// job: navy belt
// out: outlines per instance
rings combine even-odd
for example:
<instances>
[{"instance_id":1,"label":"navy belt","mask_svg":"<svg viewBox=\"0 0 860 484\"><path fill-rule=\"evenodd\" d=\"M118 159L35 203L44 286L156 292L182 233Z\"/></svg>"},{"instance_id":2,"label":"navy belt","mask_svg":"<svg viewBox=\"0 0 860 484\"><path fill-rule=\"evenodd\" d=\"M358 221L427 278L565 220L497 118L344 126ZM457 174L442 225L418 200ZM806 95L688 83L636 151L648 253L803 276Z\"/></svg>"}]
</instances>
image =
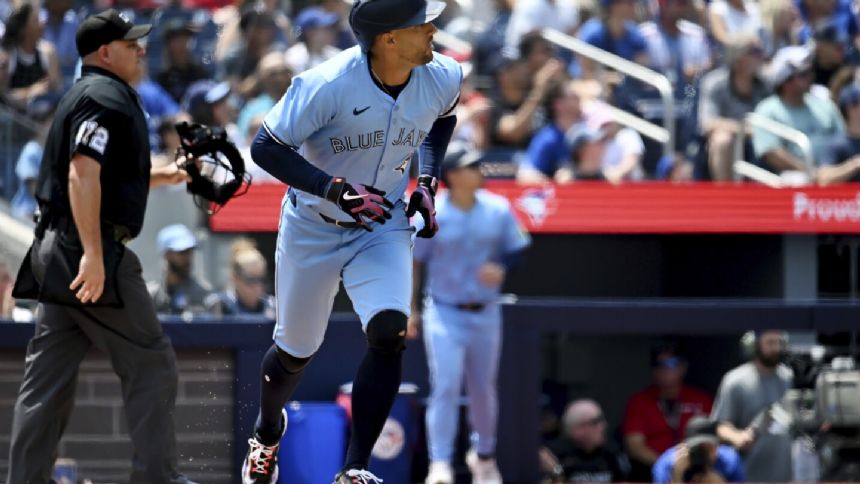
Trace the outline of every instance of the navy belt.
<instances>
[{"instance_id":1,"label":"navy belt","mask_svg":"<svg viewBox=\"0 0 860 484\"><path fill-rule=\"evenodd\" d=\"M439 301L434 299L435 303L440 305L449 306L465 312L479 312L484 310L490 304L481 302L450 303L449 302Z\"/></svg>"},{"instance_id":2,"label":"navy belt","mask_svg":"<svg viewBox=\"0 0 860 484\"><path fill-rule=\"evenodd\" d=\"M453 305L458 309L462 311L469 312L478 312L482 311L486 308L487 304L475 302L469 303L461 303Z\"/></svg>"}]
</instances>

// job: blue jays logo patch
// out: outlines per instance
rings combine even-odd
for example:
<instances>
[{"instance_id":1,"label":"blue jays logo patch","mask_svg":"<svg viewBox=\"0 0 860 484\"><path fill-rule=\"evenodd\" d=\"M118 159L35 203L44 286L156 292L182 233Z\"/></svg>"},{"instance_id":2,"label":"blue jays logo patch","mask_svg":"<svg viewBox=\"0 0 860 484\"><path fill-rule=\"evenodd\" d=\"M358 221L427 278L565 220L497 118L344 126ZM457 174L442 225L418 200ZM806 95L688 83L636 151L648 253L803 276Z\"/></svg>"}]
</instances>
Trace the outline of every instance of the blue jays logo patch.
<instances>
[{"instance_id":1,"label":"blue jays logo patch","mask_svg":"<svg viewBox=\"0 0 860 484\"><path fill-rule=\"evenodd\" d=\"M397 171L401 173L401 175L404 175L409 164L414 154L414 152L406 156L403 160L398 166L394 168L394 171Z\"/></svg>"}]
</instances>

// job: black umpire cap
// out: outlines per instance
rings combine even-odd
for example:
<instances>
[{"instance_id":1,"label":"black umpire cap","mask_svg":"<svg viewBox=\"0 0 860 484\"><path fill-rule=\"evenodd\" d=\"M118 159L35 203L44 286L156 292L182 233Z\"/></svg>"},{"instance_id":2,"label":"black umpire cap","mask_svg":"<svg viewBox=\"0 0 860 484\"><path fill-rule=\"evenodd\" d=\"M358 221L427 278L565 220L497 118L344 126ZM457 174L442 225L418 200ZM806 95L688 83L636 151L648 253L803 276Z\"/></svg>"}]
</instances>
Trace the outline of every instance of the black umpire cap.
<instances>
[{"instance_id":1,"label":"black umpire cap","mask_svg":"<svg viewBox=\"0 0 860 484\"><path fill-rule=\"evenodd\" d=\"M350 25L363 49L368 51L376 35L386 32L420 25L431 22L439 16L446 7L446 3L436 0L356 0L353 4L349 19Z\"/></svg>"},{"instance_id":2,"label":"black umpire cap","mask_svg":"<svg viewBox=\"0 0 860 484\"><path fill-rule=\"evenodd\" d=\"M123 14L114 9L108 9L98 14L90 16L83 21L76 32L76 44L79 55L83 57L97 50L101 45L105 45L117 40L136 40L148 35L151 29L151 24L135 25Z\"/></svg>"}]
</instances>

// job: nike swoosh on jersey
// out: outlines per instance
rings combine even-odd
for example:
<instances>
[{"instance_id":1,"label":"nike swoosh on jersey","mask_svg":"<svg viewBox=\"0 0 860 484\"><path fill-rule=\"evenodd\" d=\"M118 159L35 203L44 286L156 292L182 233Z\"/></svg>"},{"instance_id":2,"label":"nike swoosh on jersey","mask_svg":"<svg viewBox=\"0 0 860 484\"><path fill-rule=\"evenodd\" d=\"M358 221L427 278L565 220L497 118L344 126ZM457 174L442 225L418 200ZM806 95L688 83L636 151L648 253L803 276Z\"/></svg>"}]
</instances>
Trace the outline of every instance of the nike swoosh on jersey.
<instances>
[{"instance_id":1,"label":"nike swoosh on jersey","mask_svg":"<svg viewBox=\"0 0 860 484\"><path fill-rule=\"evenodd\" d=\"M343 197L347 201L360 199L368 196L367 194L363 195L356 195L344 194Z\"/></svg>"},{"instance_id":2,"label":"nike swoosh on jersey","mask_svg":"<svg viewBox=\"0 0 860 484\"><path fill-rule=\"evenodd\" d=\"M370 106L368 106L364 108L359 110L358 108L354 108L353 111L353 115L357 116L361 114L370 108Z\"/></svg>"}]
</instances>

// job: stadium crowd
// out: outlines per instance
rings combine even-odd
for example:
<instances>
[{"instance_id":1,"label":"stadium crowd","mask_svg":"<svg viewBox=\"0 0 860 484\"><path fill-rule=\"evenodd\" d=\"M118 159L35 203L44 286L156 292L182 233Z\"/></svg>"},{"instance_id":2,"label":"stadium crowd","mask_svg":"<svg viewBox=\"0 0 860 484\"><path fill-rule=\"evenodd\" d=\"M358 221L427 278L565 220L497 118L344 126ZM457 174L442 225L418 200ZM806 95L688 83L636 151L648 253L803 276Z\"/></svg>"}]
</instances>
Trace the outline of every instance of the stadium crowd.
<instances>
[{"instance_id":1,"label":"stadium crowd","mask_svg":"<svg viewBox=\"0 0 860 484\"><path fill-rule=\"evenodd\" d=\"M438 27L466 43L440 43L441 50L463 62L467 74L459 108L455 141L507 167L507 173L525 183L598 179L616 183L644 180L732 180L734 160L739 156L796 183L835 183L860 179L860 131L857 35L858 12L850 0L597 0L477 0L470 2L450 0ZM45 0L41 3L21 0L1 0L0 5L0 99L3 135L8 142L0 154L2 192L24 219L34 208L31 193L43 136L57 98L74 82L79 62L73 38L82 17L113 5L137 23L150 22L155 26L146 43L148 75L136 85L149 119L155 158L169 158L175 141L170 125L176 120L189 117L197 122L225 126L238 146L246 147L260 125L262 116L289 86L291 77L354 45L348 22L349 4L343 1L111 0ZM674 88L675 148L666 154L661 144L618 122L613 107L662 125L663 103L656 89L556 46L540 34L542 28L552 28L665 75ZM805 133L812 144L812 167L798 145L740 122L751 111Z\"/></svg>"}]
</instances>

